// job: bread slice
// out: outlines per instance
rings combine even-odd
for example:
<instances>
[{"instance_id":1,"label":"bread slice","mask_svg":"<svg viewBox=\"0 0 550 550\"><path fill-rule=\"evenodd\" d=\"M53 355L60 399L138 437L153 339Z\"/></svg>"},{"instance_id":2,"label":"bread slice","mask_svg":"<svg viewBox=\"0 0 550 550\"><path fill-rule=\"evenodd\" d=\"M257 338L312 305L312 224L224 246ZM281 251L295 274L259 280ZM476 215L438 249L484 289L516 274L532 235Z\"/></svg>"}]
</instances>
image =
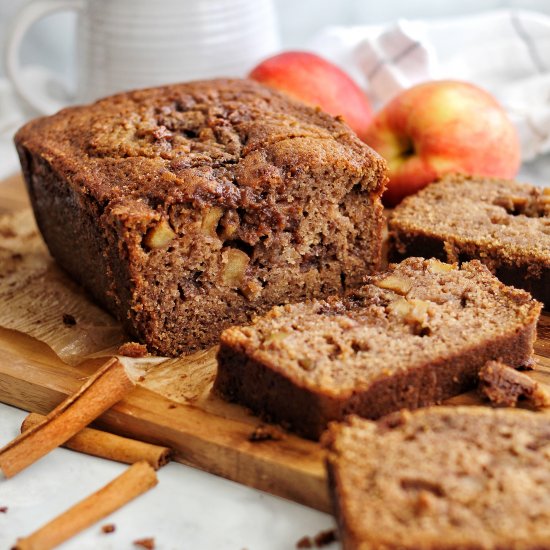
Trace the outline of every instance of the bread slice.
<instances>
[{"instance_id":1,"label":"bread slice","mask_svg":"<svg viewBox=\"0 0 550 550\"><path fill-rule=\"evenodd\" d=\"M544 189L514 181L457 175L450 175L403 201L392 213L389 221L391 258L395 261L411 256L435 257L443 261L456 262L478 259L485 263L498 278L507 284L528 290L537 299L550 308L550 188Z\"/></svg>"},{"instance_id":2,"label":"bread slice","mask_svg":"<svg viewBox=\"0 0 550 550\"><path fill-rule=\"evenodd\" d=\"M351 417L345 423L332 425L322 441L328 449L327 462L329 481L344 550L465 550L550 550L550 418L547 414L511 409L492 409L485 407L433 407L412 412L393 413L377 422Z\"/></svg>"},{"instance_id":3,"label":"bread slice","mask_svg":"<svg viewBox=\"0 0 550 550\"><path fill-rule=\"evenodd\" d=\"M434 260L410 258L386 272L368 278L368 284L344 298L337 297L275 308L263 317L256 318L251 326L230 328L222 333L215 390L227 399L241 403L267 418L280 422L308 438L318 438L329 421L342 419L350 412L369 418L376 418L401 408L415 408L434 404L477 385L479 369L490 359L500 359L516 368L529 363L541 305L526 292L503 285L478 261L463 264L460 268Z\"/></svg>"}]
</instances>

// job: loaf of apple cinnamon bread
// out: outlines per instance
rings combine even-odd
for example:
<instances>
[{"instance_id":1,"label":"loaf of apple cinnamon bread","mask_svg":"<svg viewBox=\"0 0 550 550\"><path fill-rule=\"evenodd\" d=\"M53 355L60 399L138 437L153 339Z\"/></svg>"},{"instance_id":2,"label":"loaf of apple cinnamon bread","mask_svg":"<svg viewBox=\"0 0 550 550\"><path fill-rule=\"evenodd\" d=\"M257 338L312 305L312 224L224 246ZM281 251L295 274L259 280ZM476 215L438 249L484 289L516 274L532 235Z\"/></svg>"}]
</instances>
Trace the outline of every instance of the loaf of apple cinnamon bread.
<instances>
[{"instance_id":1,"label":"loaf of apple cinnamon bread","mask_svg":"<svg viewBox=\"0 0 550 550\"><path fill-rule=\"evenodd\" d=\"M38 224L54 258L153 352L172 355L186 353L215 344L221 331L229 325L248 322L252 314L263 312L275 305L341 292L359 285L366 275L379 268L383 219L380 196L384 189L386 174L385 162L339 120L250 80L211 80L124 93L27 123L17 134L15 140Z\"/></svg>"}]
</instances>

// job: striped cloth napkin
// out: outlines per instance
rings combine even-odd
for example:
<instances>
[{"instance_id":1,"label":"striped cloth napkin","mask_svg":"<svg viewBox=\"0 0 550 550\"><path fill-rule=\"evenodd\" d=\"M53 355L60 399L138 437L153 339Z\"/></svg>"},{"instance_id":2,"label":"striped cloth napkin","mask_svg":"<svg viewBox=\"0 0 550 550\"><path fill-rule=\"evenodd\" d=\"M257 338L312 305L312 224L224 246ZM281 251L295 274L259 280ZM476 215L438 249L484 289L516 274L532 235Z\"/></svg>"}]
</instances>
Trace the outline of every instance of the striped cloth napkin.
<instances>
[{"instance_id":1,"label":"striped cloth napkin","mask_svg":"<svg viewBox=\"0 0 550 550\"><path fill-rule=\"evenodd\" d=\"M380 107L403 89L424 81L434 79L458 79L472 82L491 92L505 108L518 129L524 161L550 151L550 17L536 12L513 10L504 10L463 17L425 21L402 21L384 26L328 27L315 36L309 45L310 49L342 66L365 88L376 107Z\"/></svg>"}]
</instances>

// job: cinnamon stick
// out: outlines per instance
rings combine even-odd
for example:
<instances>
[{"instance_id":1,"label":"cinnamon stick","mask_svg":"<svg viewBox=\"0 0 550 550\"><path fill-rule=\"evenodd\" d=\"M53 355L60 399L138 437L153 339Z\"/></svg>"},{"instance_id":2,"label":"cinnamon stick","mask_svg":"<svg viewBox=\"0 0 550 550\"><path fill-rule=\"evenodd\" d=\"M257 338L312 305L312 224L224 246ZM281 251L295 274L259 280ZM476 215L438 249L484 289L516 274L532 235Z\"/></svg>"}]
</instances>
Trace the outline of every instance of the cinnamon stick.
<instances>
[{"instance_id":1,"label":"cinnamon stick","mask_svg":"<svg viewBox=\"0 0 550 550\"><path fill-rule=\"evenodd\" d=\"M168 448L120 436L92 428L85 428L64 443L63 446L72 450L95 456L128 464L132 464L141 460L146 460L156 471L170 460L171 450ZM45 416L35 413L30 413L24 420L21 427L22 432L32 428L44 420Z\"/></svg>"},{"instance_id":2,"label":"cinnamon stick","mask_svg":"<svg viewBox=\"0 0 550 550\"><path fill-rule=\"evenodd\" d=\"M144 460L131 466L122 474L98 491L92 494L49 522L29 536L18 540L12 550L50 550L76 534L104 518L141 494L155 486L158 481L154 469Z\"/></svg>"},{"instance_id":3,"label":"cinnamon stick","mask_svg":"<svg viewBox=\"0 0 550 550\"><path fill-rule=\"evenodd\" d=\"M134 383L128 376L123 366L116 358L112 358L83 384L77 392L65 400L46 416L44 421L23 433L0 450L0 471L8 478L13 476L71 438L122 398L134 387Z\"/></svg>"}]
</instances>

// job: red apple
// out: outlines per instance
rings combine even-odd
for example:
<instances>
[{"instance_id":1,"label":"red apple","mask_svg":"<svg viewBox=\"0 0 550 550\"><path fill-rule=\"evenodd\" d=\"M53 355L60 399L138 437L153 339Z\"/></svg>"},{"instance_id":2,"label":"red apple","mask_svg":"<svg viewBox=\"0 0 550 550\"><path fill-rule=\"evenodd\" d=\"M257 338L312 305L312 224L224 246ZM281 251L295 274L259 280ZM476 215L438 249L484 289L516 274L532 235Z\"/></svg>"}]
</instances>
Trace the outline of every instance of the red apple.
<instances>
[{"instance_id":1,"label":"red apple","mask_svg":"<svg viewBox=\"0 0 550 550\"><path fill-rule=\"evenodd\" d=\"M308 52L288 51L274 56L265 60L252 70L249 77L261 83L284 92L308 104L319 107L333 116L341 115L345 121L358 135L362 140L372 117L372 110L368 99L365 94L349 76L337 66L317 55Z\"/></svg>"},{"instance_id":2,"label":"red apple","mask_svg":"<svg viewBox=\"0 0 550 550\"><path fill-rule=\"evenodd\" d=\"M513 178L519 169L520 161L520 147L516 130L503 109L489 93L469 83L457 81L433 81L418 85L404 91L392 100L376 115L365 136L365 141L387 160L389 167L389 183L384 196L385 204L392 206L401 201L404 197L417 191L444 174L452 172L509 178Z\"/></svg>"}]
</instances>

